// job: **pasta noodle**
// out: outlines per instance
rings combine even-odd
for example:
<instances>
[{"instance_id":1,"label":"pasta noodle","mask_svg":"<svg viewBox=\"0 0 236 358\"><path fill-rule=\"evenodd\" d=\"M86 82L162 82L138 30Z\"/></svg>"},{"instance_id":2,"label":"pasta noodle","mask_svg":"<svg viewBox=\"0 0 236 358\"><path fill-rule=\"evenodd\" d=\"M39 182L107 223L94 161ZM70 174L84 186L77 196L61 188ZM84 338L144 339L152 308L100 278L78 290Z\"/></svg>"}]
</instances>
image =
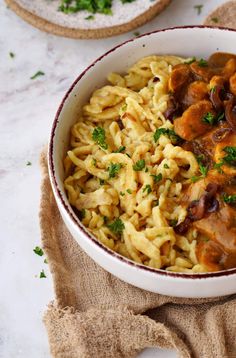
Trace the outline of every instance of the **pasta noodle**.
<instances>
[{"instance_id":1,"label":"pasta noodle","mask_svg":"<svg viewBox=\"0 0 236 358\"><path fill-rule=\"evenodd\" d=\"M173 125L164 115L169 97L168 88L168 80L173 66L184 62L185 59L173 56L150 56L140 60L130 68L125 76L113 73L108 76L109 84L95 91L88 102L83 108L82 113L72 128L70 147L64 162L66 178L64 184L70 202L77 211L82 222L88 229L103 244L122 255L141 264L155 268L178 272L203 272L207 269L199 264L196 255L196 230L191 229L185 236L176 235L172 223L179 224L185 220L187 213L185 207L181 205L180 197L190 178L197 173L199 166L194 155L174 143L168 131L173 132Z\"/></svg>"}]
</instances>

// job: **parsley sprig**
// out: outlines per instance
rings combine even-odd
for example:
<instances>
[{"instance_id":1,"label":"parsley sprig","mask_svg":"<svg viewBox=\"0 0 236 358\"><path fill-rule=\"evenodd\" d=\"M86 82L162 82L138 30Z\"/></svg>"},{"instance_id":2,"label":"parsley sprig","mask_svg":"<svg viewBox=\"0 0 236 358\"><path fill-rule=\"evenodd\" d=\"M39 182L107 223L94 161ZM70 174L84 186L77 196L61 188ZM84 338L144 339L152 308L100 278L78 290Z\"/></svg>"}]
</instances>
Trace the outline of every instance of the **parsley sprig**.
<instances>
[{"instance_id":1,"label":"parsley sprig","mask_svg":"<svg viewBox=\"0 0 236 358\"><path fill-rule=\"evenodd\" d=\"M100 128L99 126L94 129L92 134L92 138L101 148L106 150L108 147L107 143L106 142L106 138L105 131L101 126Z\"/></svg>"},{"instance_id":2,"label":"parsley sprig","mask_svg":"<svg viewBox=\"0 0 236 358\"><path fill-rule=\"evenodd\" d=\"M43 249L38 246L36 246L33 250L35 254L37 254L39 256L43 256L44 254L43 250L41 250Z\"/></svg>"},{"instance_id":3,"label":"parsley sprig","mask_svg":"<svg viewBox=\"0 0 236 358\"><path fill-rule=\"evenodd\" d=\"M155 131L154 136L154 140L156 143L159 139L161 135L165 135L169 137L173 144L177 144L178 143L181 141L181 138L176 134L174 130L166 128L159 128Z\"/></svg>"},{"instance_id":4,"label":"parsley sprig","mask_svg":"<svg viewBox=\"0 0 236 358\"><path fill-rule=\"evenodd\" d=\"M235 204L236 202L236 196L235 194L231 195L229 195L225 193L224 193L222 197L224 202L228 204Z\"/></svg>"},{"instance_id":5,"label":"parsley sprig","mask_svg":"<svg viewBox=\"0 0 236 358\"><path fill-rule=\"evenodd\" d=\"M196 157L196 158L199 165L199 170L201 174L200 176L193 176L191 179L192 182L194 183L201 179L205 178L207 175L208 171L208 167L204 165L202 161L204 157L203 156L200 156Z\"/></svg>"},{"instance_id":6,"label":"parsley sprig","mask_svg":"<svg viewBox=\"0 0 236 358\"><path fill-rule=\"evenodd\" d=\"M152 192L152 188L151 188L150 184L147 184L143 189L144 194L146 191L148 195L150 193Z\"/></svg>"},{"instance_id":7,"label":"parsley sprig","mask_svg":"<svg viewBox=\"0 0 236 358\"><path fill-rule=\"evenodd\" d=\"M119 171L122 167L122 164L118 163L111 163L109 167L108 166L109 178L115 178L117 175Z\"/></svg>"},{"instance_id":8,"label":"parsley sprig","mask_svg":"<svg viewBox=\"0 0 236 358\"><path fill-rule=\"evenodd\" d=\"M231 166L236 166L236 147L234 146L227 146L223 148L223 150L227 155L223 158L223 162Z\"/></svg>"},{"instance_id":9,"label":"parsley sprig","mask_svg":"<svg viewBox=\"0 0 236 358\"><path fill-rule=\"evenodd\" d=\"M133 165L133 170L136 171L140 171L144 169L145 167L145 160L143 159L139 160Z\"/></svg>"},{"instance_id":10,"label":"parsley sprig","mask_svg":"<svg viewBox=\"0 0 236 358\"><path fill-rule=\"evenodd\" d=\"M120 235L123 231L125 229L125 225L124 224L120 218L117 218L116 220L109 224L107 224L107 226L113 233L117 235L117 234Z\"/></svg>"}]
</instances>

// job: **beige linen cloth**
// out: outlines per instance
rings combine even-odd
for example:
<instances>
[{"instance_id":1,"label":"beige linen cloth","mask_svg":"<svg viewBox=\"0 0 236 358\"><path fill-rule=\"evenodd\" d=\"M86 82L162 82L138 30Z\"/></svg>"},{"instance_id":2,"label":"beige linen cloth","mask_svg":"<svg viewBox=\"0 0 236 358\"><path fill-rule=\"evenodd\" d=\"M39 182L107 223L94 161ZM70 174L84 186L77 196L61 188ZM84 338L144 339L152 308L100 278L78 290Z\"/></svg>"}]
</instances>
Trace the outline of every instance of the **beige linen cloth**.
<instances>
[{"instance_id":1,"label":"beige linen cloth","mask_svg":"<svg viewBox=\"0 0 236 358\"><path fill-rule=\"evenodd\" d=\"M44 317L44 321L48 332L51 353L54 358L131 358L147 347L155 347L176 349L180 358L236 358L236 294L223 298L207 299L189 299L169 297L144 291L121 281L104 270L95 263L84 253L65 227L56 205L50 185L45 154L41 156L42 178L40 214L40 219L43 247L47 256L51 272L53 277L56 300L50 304ZM236 1L231 1L207 17L206 24L236 27ZM217 17L218 24L213 19Z\"/></svg>"}]
</instances>

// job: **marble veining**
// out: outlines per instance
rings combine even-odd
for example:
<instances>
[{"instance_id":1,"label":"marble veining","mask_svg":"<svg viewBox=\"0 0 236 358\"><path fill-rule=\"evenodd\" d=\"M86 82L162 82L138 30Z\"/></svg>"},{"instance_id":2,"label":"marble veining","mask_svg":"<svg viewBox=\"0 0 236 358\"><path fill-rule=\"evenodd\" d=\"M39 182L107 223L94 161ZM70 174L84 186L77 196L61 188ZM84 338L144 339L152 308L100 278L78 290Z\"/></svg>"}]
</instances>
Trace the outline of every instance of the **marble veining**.
<instances>
[{"instance_id":1,"label":"marble veining","mask_svg":"<svg viewBox=\"0 0 236 358\"><path fill-rule=\"evenodd\" d=\"M46 332L42 322L43 313L47 305L53 298L53 285L47 265L43 262L44 258L33 254L33 248L40 244L40 231L38 221L38 212L40 192L40 180L39 155L43 147L47 143L52 121L63 95L75 78L95 59L107 50L121 42L134 36L132 32L112 38L99 40L77 40L65 39L41 32L21 20L1 0L0 5L0 126L1 139L0 144L0 195L1 199L0 212L1 227L0 236L0 358L50 358ZM199 0L173 0L168 9L152 21L139 29L140 33L171 26L193 24L200 24L209 12L224 1L220 0L200 0L204 6L199 16L193 6L199 4ZM139 356L146 357L174 358L176 354L169 351L147 350ZM39 70L45 74L33 80L29 79ZM38 275L43 268L48 278L40 279ZM158 54L158 49L153 48L153 52ZM11 51L15 56L10 56Z\"/></svg>"}]
</instances>

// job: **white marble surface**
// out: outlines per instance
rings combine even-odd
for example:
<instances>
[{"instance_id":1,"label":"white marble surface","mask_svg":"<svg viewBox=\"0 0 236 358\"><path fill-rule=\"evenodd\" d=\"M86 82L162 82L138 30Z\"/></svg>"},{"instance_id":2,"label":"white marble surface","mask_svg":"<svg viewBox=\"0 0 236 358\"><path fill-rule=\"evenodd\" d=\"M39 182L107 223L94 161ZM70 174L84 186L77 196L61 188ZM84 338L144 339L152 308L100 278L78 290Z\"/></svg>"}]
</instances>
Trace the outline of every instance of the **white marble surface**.
<instances>
[{"instance_id":1,"label":"white marble surface","mask_svg":"<svg viewBox=\"0 0 236 358\"><path fill-rule=\"evenodd\" d=\"M38 221L38 211L40 191L40 171L38 161L39 154L44 144L46 144L54 115L64 93L79 73L97 57L110 48L124 40L133 37L132 33L104 40L88 41L64 39L41 32L25 23L9 10L1 0L0 5L0 129L1 136L0 145L0 218L1 222L0 237L0 358L50 358L46 333L42 321L43 314L49 301L53 299L53 291L52 282L47 265L43 263L43 259L33 253L33 248L40 243L40 233ZM165 12L148 24L139 29L141 33L155 29L179 25L200 24L208 13L224 0L174 0ZM174 352L149 349L142 353L140 357L148 357L173 358L177 356ZM29 79L38 70L44 71L45 75L34 80ZM193 6L203 4L202 12L199 16ZM40 270L45 269L47 279L39 279ZM12 59L8 52L13 52L16 56ZM27 161L32 162L31 166L26 165Z\"/></svg>"}]
</instances>

